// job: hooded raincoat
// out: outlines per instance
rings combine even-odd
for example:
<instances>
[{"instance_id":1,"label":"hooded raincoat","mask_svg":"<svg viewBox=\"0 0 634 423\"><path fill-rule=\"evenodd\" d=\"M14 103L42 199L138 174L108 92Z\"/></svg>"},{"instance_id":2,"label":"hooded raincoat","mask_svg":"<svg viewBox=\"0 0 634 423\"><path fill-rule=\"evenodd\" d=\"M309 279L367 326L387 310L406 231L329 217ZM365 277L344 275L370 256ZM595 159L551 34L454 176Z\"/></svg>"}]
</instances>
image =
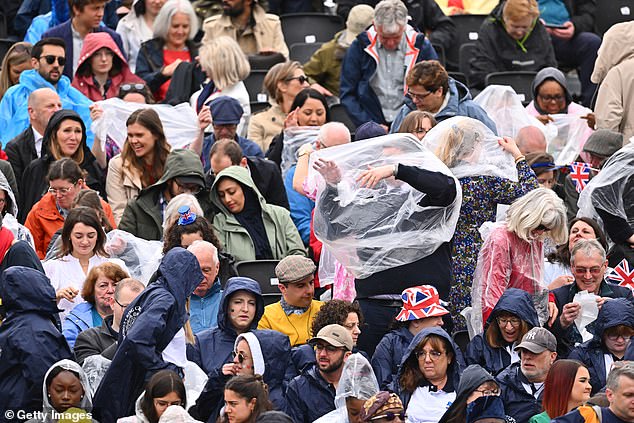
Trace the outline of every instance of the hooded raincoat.
<instances>
[{"instance_id":1,"label":"hooded raincoat","mask_svg":"<svg viewBox=\"0 0 634 423\"><path fill-rule=\"evenodd\" d=\"M538 316L530 296L527 292L516 288L511 288L506 290L500 298L486 321L483 332L477 335L469 342L465 355L466 364L472 365L476 364L481 366L488 372L495 376L508 366L513 362L511 352L516 343L522 342L519 338L515 343L510 344L505 347L493 347L486 341L486 331L492 324L497 324L496 319L501 312L508 312L518 317L529 325L529 329L540 326Z\"/></svg>"},{"instance_id":2,"label":"hooded raincoat","mask_svg":"<svg viewBox=\"0 0 634 423\"><path fill-rule=\"evenodd\" d=\"M618 298L612 300L606 301L599 311L598 317L588 328L594 335L592 339L581 344L571 351L568 358L577 360L583 363L588 369L590 376L590 382L592 386L592 396L600 391L606 386L608 369L615 359L606 347L603 341L603 336L606 330L621 325L629 326L630 328L634 328L634 304L629 300L622 298Z\"/></svg>"},{"instance_id":3,"label":"hooded raincoat","mask_svg":"<svg viewBox=\"0 0 634 423\"><path fill-rule=\"evenodd\" d=\"M55 292L44 273L34 269L39 263L33 252L29 255L27 251L22 251L22 258L28 257L34 268L15 266L4 271L0 279L0 296L7 315L0 328L0 403L0 411L3 417L6 410L40 411L42 404L42 383L50 366L60 360L72 358L71 350L62 334L55 297Z\"/></svg>"},{"instance_id":4,"label":"hooded raincoat","mask_svg":"<svg viewBox=\"0 0 634 423\"><path fill-rule=\"evenodd\" d=\"M472 364L465 368L461 375L460 382L456 391L456 398L447 411L440 420L439 423L446 423L452 421L458 421L453 419L458 418L461 414L466 417L467 398L481 385L486 382L492 381L495 382L495 378L483 368L476 364ZM464 410L464 414L462 414L460 409Z\"/></svg>"},{"instance_id":5,"label":"hooded raincoat","mask_svg":"<svg viewBox=\"0 0 634 423\"><path fill-rule=\"evenodd\" d=\"M126 309L120 325L118 348L109 370L105 375L94 397L94 409L96 418L102 423L112 423L118 418L134 414L134 402L142 391L144 385L155 372L165 369L180 370L177 366L164 360L162 353L187 321L186 300L204 278L195 255L177 246L166 254L160 264L156 281L152 282Z\"/></svg>"},{"instance_id":6,"label":"hooded raincoat","mask_svg":"<svg viewBox=\"0 0 634 423\"><path fill-rule=\"evenodd\" d=\"M257 188L249 174L248 170L239 166L231 166L218 174L212 187L211 194L211 201L221 211L214 217L213 225L217 232L219 239L227 252L233 255L237 261L256 260L256 250L250 234L240 223L234 214L227 209L218 196L217 190L219 182L225 177L233 179L239 183L244 190L250 189L257 197L261 211L262 219L273 259L280 260L289 255L306 255L306 251L296 227L290 217L289 211L279 206L268 204Z\"/></svg>"},{"instance_id":7,"label":"hooded raincoat","mask_svg":"<svg viewBox=\"0 0 634 423\"><path fill-rule=\"evenodd\" d=\"M131 72L125 57L111 36L106 31L86 34L72 85L92 101L98 101L117 96L119 92L119 87L125 83L144 83L143 80ZM93 76L91 69L91 63L92 57L96 52L103 48L108 48L113 54L112 60L113 68L110 72L109 78L105 88L105 93L102 95L100 88ZM117 61L119 70L115 75L113 72L117 67Z\"/></svg>"},{"instance_id":8,"label":"hooded raincoat","mask_svg":"<svg viewBox=\"0 0 634 423\"><path fill-rule=\"evenodd\" d=\"M381 390L388 390L391 385L395 380L404 354L411 342L414 336L406 326L393 330L384 335L374 351L371 362Z\"/></svg>"}]
</instances>

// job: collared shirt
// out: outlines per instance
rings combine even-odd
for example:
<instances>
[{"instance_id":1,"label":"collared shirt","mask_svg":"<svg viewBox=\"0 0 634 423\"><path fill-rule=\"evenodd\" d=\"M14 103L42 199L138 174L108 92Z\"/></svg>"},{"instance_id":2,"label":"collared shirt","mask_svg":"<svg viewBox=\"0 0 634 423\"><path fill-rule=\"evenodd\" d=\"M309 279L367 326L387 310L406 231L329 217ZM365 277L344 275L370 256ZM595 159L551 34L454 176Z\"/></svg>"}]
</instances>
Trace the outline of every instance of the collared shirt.
<instances>
[{"instance_id":1,"label":"collared shirt","mask_svg":"<svg viewBox=\"0 0 634 423\"><path fill-rule=\"evenodd\" d=\"M444 109L448 104L450 98L450 94L451 93L447 92L443 101L443 102L437 112L433 113L433 115L434 117Z\"/></svg>"},{"instance_id":2,"label":"collared shirt","mask_svg":"<svg viewBox=\"0 0 634 423\"><path fill-rule=\"evenodd\" d=\"M531 395L538 400L544 388L544 383L528 383L522 382L522 384L527 393Z\"/></svg>"},{"instance_id":3,"label":"collared shirt","mask_svg":"<svg viewBox=\"0 0 634 423\"><path fill-rule=\"evenodd\" d=\"M84 40L81 36L78 31L76 31L71 21L71 26L73 45L73 58L72 56L73 64L73 76L78 68L78 63L83 46Z\"/></svg>"},{"instance_id":4,"label":"collared shirt","mask_svg":"<svg viewBox=\"0 0 634 423\"><path fill-rule=\"evenodd\" d=\"M370 81L371 87L378 98L386 121L391 122L394 120L404 102L404 82L406 74L405 57L406 43L405 34L403 34L400 44L396 50L388 50L377 40L377 48L378 60L376 72L372 77Z\"/></svg>"},{"instance_id":5,"label":"collared shirt","mask_svg":"<svg viewBox=\"0 0 634 423\"><path fill-rule=\"evenodd\" d=\"M41 158L41 153L43 137L33 126L32 128L31 126L34 137L34 143L38 159L40 156Z\"/></svg>"},{"instance_id":6,"label":"collared shirt","mask_svg":"<svg viewBox=\"0 0 634 423\"><path fill-rule=\"evenodd\" d=\"M190 298L190 322L193 333L196 334L205 329L212 328L217 326L217 317L222 293L220 280L217 278L212 286L204 296L200 297L193 293Z\"/></svg>"},{"instance_id":7,"label":"collared shirt","mask_svg":"<svg viewBox=\"0 0 634 423\"><path fill-rule=\"evenodd\" d=\"M305 313L309 308L310 307L299 307L293 306L287 303L283 297L282 297L280 301L280 304L283 310L287 316L292 314L296 314L300 315Z\"/></svg>"}]
</instances>

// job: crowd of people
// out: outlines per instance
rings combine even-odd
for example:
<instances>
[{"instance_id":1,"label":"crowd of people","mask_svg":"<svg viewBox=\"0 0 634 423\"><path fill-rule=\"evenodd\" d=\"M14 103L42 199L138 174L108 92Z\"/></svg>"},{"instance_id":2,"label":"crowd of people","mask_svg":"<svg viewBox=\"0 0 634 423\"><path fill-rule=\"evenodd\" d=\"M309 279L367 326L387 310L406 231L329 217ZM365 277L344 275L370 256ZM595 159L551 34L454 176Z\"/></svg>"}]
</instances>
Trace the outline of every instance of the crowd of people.
<instances>
[{"instance_id":1,"label":"crowd of people","mask_svg":"<svg viewBox=\"0 0 634 423\"><path fill-rule=\"evenodd\" d=\"M279 14L324 11L308 0L225 0L221 2L178 0L22 0L0 7L13 40L0 69L0 421L133 423L186 422L256 423L467 422L634 422L634 149L631 110L634 22L617 23L604 34L594 33L597 4L590 0L393 0L335 1L333 10L346 25L302 64L293 60ZM459 48L455 15L482 15L466 76L447 58ZM506 71L535 72L528 103L510 87L486 86L488 74ZM244 83L260 65L267 69L258 97L269 104L264 111ZM571 89L571 72L577 71L580 89Z\"/></svg>"}]
</instances>

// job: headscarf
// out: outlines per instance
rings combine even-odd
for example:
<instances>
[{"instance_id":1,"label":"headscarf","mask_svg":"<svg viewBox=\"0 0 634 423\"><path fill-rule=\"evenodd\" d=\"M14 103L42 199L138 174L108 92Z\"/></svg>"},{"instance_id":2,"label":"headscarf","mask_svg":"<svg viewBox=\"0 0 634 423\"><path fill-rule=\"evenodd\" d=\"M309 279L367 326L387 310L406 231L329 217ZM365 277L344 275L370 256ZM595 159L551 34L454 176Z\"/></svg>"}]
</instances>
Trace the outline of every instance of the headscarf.
<instances>
[{"instance_id":1,"label":"headscarf","mask_svg":"<svg viewBox=\"0 0 634 423\"><path fill-rule=\"evenodd\" d=\"M240 225L246 229L253 242L255 249L255 255L257 260L268 259L272 259L273 255L269 241L266 232L262 217L262 209L257 194L250 188L238 181L237 182L241 185L244 196L244 205L242 211L234 214Z\"/></svg>"}]
</instances>

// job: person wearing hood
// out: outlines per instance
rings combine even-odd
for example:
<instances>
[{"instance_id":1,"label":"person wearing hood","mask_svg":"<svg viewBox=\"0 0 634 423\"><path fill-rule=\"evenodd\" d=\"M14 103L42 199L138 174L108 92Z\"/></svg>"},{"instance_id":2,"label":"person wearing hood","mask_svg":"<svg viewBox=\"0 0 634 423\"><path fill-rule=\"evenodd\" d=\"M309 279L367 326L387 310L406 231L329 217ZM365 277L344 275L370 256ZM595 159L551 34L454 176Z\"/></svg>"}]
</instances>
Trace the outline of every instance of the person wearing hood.
<instances>
[{"instance_id":1,"label":"person wearing hood","mask_svg":"<svg viewBox=\"0 0 634 423\"><path fill-rule=\"evenodd\" d=\"M426 60L416 64L408 73L406 77L406 84L408 89L404 104L400 109L390 129L390 133L398 132L405 117L414 110L430 112L438 122L456 116L466 116L479 120L495 134L497 134L496 124L478 104L474 102L468 88L460 82L450 77L444 67L437 60Z\"/></svg>"},{"instance_id":2,"label":"person wearing hood","mask_svg":"<svg viewBox=\"0 0 634 423\"><path fill-rule=\"evenodd\" d=\"M186 304L189 297L204 278L196 257L188 251L176 246L163 257L153 282L129 304L120 324L117 350L110 366L94 396L94 405L95 417L102 422L113 422L118 418L134 414L134 402L141 393L145 384L153 374L160 370L169 369L182 372L186 364L186 336L183 328L188 319Z\"/></svg>"},{"instance_id":3,"label":"person wearing hood","mask_svg":"<svg viewBox=\"0 0 634 423\"><path fill-rule=\"evenodd\" d=\"M449 315L449 311L443 306L436 288L430 285L422 285L405 289L401 295L403 305L395 320L393 329L384 336L378 344L372 357L371 363L378 380L380 388L384 390L388 389L396 378L404 354L414 337L422 330L429 327L443 327L443 316Z\"/></svg>"},{"instance_id":4,"label":"person wearing hood","mask_svg":"<svg viewBox=\"0 0 634 423\"><path fill-rule=\"evenodd\" d=\"M27 214L31 209L43 196L48 188L46 178L51 164L55 161L68 157L75 161L85 173L84 184L103 195L105 194L103 173L86 143L86 126L81 117L75 111L62 109L56 112L51 116L43 136L41 157L31 162L24 172L21 187L22 191L20 197L21 220L25 219Z\"/></svg>"},{"instance_id":5,"label":"person wearing hood","mask_svg":"<svg viewBox=\"0 0 634 423\"><path fill-rule=\"evenodd\" d=\"M179 194L188 193L196 196L205 212L205 216L211 221L212 213L208 197L208 192L205 188L203 169L199 158L193 151L184 149L175 149L170 152L165 163L162 177L141 191L137 197L128 201L121 218L118 228L146 240L161 240L163 236L163 222L165 218L164 213L167 205L172 198Z\"/></svg>"},{"instance_id":6,"label":"person wearing hood","mask_svg":"<svg viewBox=\"0 0 634 423\"><path fill-rule=\"evenodd\" d=\"M470 68L468 78L471 87L481 89L485 88L485 80L487 75L494 72L517 71L538 71L545 67L556 67L557 63L551 41L546 29L539 19L539 8L536 0L507 0L500 3L491 13L481 26L476 43L476 49L470 61Z\"/></svg>"},{"instance_id":7,"label":"person wearing hood","mask_svg":"<svg viewBox=\"0 0 634 423\"><path fill-rule=\"evenodd\" d=\"M64 359L72 359L72 353L61 331L61 325L55 299L55 292L48 279L44 274L38 260L33 251L26 243L21 243L28 246L20 252L20 259L31 261L30 267L14 266L2 272L0 279L0 296L7 316L0 327L0 404L0 410L10 410L41 411L43 398L42 386L45 375L52 364Z\"/></svg>"},{"instance_id":8,"label":"person wearing hood","mask_svg":"<svg viewBox=\"0 0 634 423\"><path fill-rule=\"evenodd\" d=\"M123 43L124 49L128 54L129 59L128 63L131 71L134 72L136 67L136 62L139 50L142 43L153 38L153 30L154 22L158 14L166 0L134 0L133 4L128 14L120 19L115 30L121 37Z\"/></svg>"},{"instance_id":9,"label":"person wearing hood","mask_svg":"<svg viewBox=\"0 0 634 423\"><path fill-rule=\"evenodd\" d=\"M16 239L20 240L24 240L32 244L34 244L30 231L17 221L18 213L18 209L17 186L15 186L15 178L11 169L1 169L7 163L0 160L0 216L6 223L5 227L10 229ZM11 181L8 177L13 177Z\"/></svg>"},{"instance_id":10,"label":"person wearing hood","mask_svg":"<svg viewBox=\"0 0 634 423\"><path fill-rule=\"evenodd\" d=\"M483 332L473 337L467 346L465 357L466 363L470 365L477 364L495 376L511 364L520 361L519 355L514 349L525 334L534 327L540 327L538 316L530 296L526 291L515 288L509 288L503 293L486 321Z\"/></svg>"},{"instance_id":11,"label":"person wearing hood","mask_svg":"<svg viewBox=\"0 0 634 423\"><path fill-rule=\"evenodd\" d=\"M568 358L578 360L586 366L590 374L590 382L592 386L592 396L604 388L607 380L607 371L615 361L623 360L628 346L634 334L634 303L623 298L617 298L606 302L600 309L597 318L587 329L593 333L593 338L579 345L571 351Z\"/></svg>"},{"instance_id":12,"label":"person wearing hood","mask_svg":"<svg viewBox=\"0 0 634 423\"><path fill-rule=\"evenodd\" d=\"M276 409L282 410L286 408L285 390L284 381L287 368L290 362L290 344L287 336L276 331L268 330L254 330L239 334L235 340L232 361L223 365L221 372L213 372L209 378L195 405L188 411L198 420L214 422L221 413L221 406L224 405L223 398L224 385L234 376L241 375L255 376L260 375L268 388L268 397Z\"/></svg>"},{"instance_id":13,"label":"person wearing hood","mask_svg":"<svg viewBox=\"0 0 634 423\"><path fill-rule=\"evenodd\" d=\"M231 166L218 173L211 190L211 201L221 211L213 218L213 224L218 232L218 236L227 251L235 257L236 261L270 259L280 260L289 255L306 255L306 251L288 210L278 206L268 204L255 185L247 169L240 166Z\"/></svg>"},{"instance_id":14,"label":"person wearing hood","mask_svg":"<svg viewBox=\"0 0 634 423\"><path fill-rule=\"evenodd\" d=\"M67 359L63 359L52 365L48 370L45 376L42 388L44 400L42 410L43 416L28 420L27 423L50 423L58 421L52 413L62 413L72 416L73 421L91 421L96 422L90 416L92 409L91 390L88 378L82 368L75 362Z\"/></svg>"},{"instance_id":15,"label":"person wearing hood","mask_svg":"<svg viewBox=\"0 0 634 423\"><path fill-rule=\"evenodd\" d=\"M92 101L99 101L118 96L120 86L126 83L143 83L143 80L131 72L125 57L110 35L104 32L88 33L84 41L72 85Z\"/></svg>"},{"instance_id":16,"label":"person wearing hood","mask_svg":"<svg viewBox=\"0 0 634 423\"><path fill-rule=\"evenodd\" d=\"M411 420L419 422L438 422L449 406L456 398L456 388L459 383L461 370L465 367L462 353L449 334L439 327L430 327L421 331L413 338L403 356L397 377L394 381L393 388L402 400L406 413Z\"/></svg>"},{"instance_id":17,"label":"person wearing hood","mask_svg":"<svg viewBox=\"0 0 634 423\"><path fill-rule=\"evenodd\" d=\"M634 134L634 115L631 111L632 97L634 93L634 80L630 77L634 71L634 22L615 23L604 35L602 43L600 47L591 78L592 82L599 85L596 98L595 110L596 128L601 129L608 129L622 133L626 144Z\"/></svg>"},{"instance_id":18,"label":"person wearing hood","mask_svg":"<svg viewBox=\"0 0 634 423\"><path fill-rule=\"evenodd\" d=\"M335 410L319 418L315 423L361 423L360 419L361 413L364 403L379 392L379 388L378 383L371 366L367 359L358 352L349 356L344 364L341 376L336 389L335 402Z\"/></svg>"},{"instance_id":19,"label":"person wearing hood","mask_svg":"<svg viewBox=\"0 0 634 423\"><path fill-rule=\"evenodd\" d=\"M0 103L0 125L3 129L0 133L0 141L5 144L29 127L28 99L31 93L37 89L44 88L49 88L57 92L61 101L62 108L73 110L79 114L86 125L90 126L91 120L89 107L92 103L89 99L71 85L71 80L62 73L63 63L66 63L66 44L60 38L43 38L34 45L31 52L31 58L34 68L23 72L20 76L18 83L7 90ZM88 135L91 146L93 135L91 131Z\"/></svg>"}]
</instances>

